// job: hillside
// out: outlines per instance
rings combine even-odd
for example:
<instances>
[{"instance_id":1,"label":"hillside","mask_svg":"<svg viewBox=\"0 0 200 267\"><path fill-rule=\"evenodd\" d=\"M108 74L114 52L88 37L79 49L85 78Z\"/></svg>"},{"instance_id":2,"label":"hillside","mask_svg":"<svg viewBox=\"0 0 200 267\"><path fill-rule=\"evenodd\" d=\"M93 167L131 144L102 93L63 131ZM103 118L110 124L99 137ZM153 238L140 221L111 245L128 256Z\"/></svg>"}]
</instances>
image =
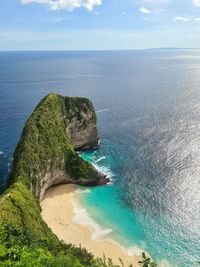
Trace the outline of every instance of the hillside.
<instances>
[{"instance_id":1,"label":"hillside","mask_svg":"<svg viewBox=\"0 0 200 267\"><path fill-rule=\"evenodd\" d=\"M65 183L72 183L84 185L97 185L106 184L108 181L104 175L100 173L90 164L79 157L75 150L82 150L96 148L99 142L98 132L96 126L96 115L92 104L88 99L63 97L56 94L50 94L41 101L25 124L22 134L14 154L13 168L10 177L10 185L0 197L0 260L1 266L106 266L103 260L95 260L93 256L84 249L76 248L71 245L64 244L58 240L42 219L40 214L41 210L39 202L43 195L46 189L56 184Z\"/></svg>"}]
</instances>

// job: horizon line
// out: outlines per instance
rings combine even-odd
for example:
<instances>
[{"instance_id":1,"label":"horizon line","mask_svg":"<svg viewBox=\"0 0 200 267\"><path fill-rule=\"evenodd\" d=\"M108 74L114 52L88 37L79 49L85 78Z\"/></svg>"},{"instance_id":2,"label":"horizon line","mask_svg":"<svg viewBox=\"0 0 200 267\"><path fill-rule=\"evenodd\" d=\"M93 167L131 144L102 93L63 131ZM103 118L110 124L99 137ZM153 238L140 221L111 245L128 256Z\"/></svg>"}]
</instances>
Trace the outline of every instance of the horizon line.
<instances>
[{"instance_id":1,"label":"horizon line","mask_svg":"<svg viewBox=\"0 0 200 267\"><path fill-rule=\"evenodd\" d=\"M60 49L35 49L37 50L30 49L20 50L22 49L14 50L0 50L0 52L90 52L88 51L95 52L104 52L109 51L107 52L114 51L137 51L154 50L199 50L200 48L198 47L193 48L189 47L155 47L151 48L145 48L127 49L72 49L66 50L62 49L58 50Z\"/></svg>"}]
</instances>

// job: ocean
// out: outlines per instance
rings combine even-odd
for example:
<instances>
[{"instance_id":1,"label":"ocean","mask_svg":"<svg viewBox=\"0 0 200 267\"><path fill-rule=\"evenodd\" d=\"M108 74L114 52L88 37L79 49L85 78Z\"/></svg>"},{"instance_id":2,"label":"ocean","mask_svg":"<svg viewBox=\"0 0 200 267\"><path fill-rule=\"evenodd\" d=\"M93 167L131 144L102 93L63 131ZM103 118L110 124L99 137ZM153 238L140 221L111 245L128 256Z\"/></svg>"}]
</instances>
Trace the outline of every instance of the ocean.
<instances>
[{"instance_id":1,"label":"ocean","mask_svg":"<svg viewBox=\"0 0 200 267\"><path fill-rule=\"evenodd\" d=\"M200 50L142 50L136 51L35 52L0 52L0 178L1 192L6 184L7 179L12 163L12 155L21 133L24 123L42 97L51 92L56 92L64 95L89 97L93 101L97 114L101 143L99 150L82 153L81 157L89 161L113 180L111 185L92 188L79 195L80 202L87 210L93 220L103 227L102 236L116 240L131 253L131 248L137 247L148 252L157 262L168 261L172 266L185 267L199 266L196 261L200 261Z\"/></svg>"}]
</instances>

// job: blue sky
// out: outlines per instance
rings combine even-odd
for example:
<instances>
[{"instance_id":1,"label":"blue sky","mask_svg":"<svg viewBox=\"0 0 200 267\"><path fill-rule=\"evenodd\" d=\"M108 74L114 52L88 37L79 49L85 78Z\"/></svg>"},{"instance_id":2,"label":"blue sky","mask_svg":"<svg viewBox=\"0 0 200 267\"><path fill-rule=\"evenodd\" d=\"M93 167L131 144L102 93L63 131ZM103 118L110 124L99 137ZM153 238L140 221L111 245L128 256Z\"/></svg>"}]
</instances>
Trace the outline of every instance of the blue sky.
<instances>
[{"instance_id":1,"label":"blue sky","mask_svg":"<svg viewBox=\"0 0 200 267\"><path fill-rule=\"evenodd\" d=\"M200 0L1 0L0 7L0 50L81 50L132 49L138 49L162 47L187 47L192 48L200 47Z\"/></svg>"}]
</instances>

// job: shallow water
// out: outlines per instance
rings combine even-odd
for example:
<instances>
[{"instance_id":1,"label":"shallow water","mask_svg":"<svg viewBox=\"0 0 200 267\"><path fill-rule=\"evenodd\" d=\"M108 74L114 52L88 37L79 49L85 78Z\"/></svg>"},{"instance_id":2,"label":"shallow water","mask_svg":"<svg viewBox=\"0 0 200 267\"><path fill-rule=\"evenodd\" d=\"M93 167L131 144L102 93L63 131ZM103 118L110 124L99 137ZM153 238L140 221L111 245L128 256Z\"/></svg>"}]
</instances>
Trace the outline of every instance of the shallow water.
<instances>
[{"instance_id":1,"label":"shallow water","mask_svg":"<svg viewBox=\"0 0 200 267\"><path fill-rule=\"evenodd\" d=\"M80 194L81 202L88 208L92 217L106 229L113 229L110 235L127 247L136 245L149 252L157 261L168 259L173 266L177 265L183 267L197 266L196 261L200 259L200 148L200 50L153 51L104 52L36 52L0 53L0 152L0 179L2 187L12 161L12 154L21 132L24 122L40 99L50 92L57 92L66 95L85 96L91 98L96 108L101 139L101 148L96 152L87 153L82 156L92 162L105 173L112 178L113 184L106 187L93 188L89 194Z\"/></svg>"}]
</instances>

